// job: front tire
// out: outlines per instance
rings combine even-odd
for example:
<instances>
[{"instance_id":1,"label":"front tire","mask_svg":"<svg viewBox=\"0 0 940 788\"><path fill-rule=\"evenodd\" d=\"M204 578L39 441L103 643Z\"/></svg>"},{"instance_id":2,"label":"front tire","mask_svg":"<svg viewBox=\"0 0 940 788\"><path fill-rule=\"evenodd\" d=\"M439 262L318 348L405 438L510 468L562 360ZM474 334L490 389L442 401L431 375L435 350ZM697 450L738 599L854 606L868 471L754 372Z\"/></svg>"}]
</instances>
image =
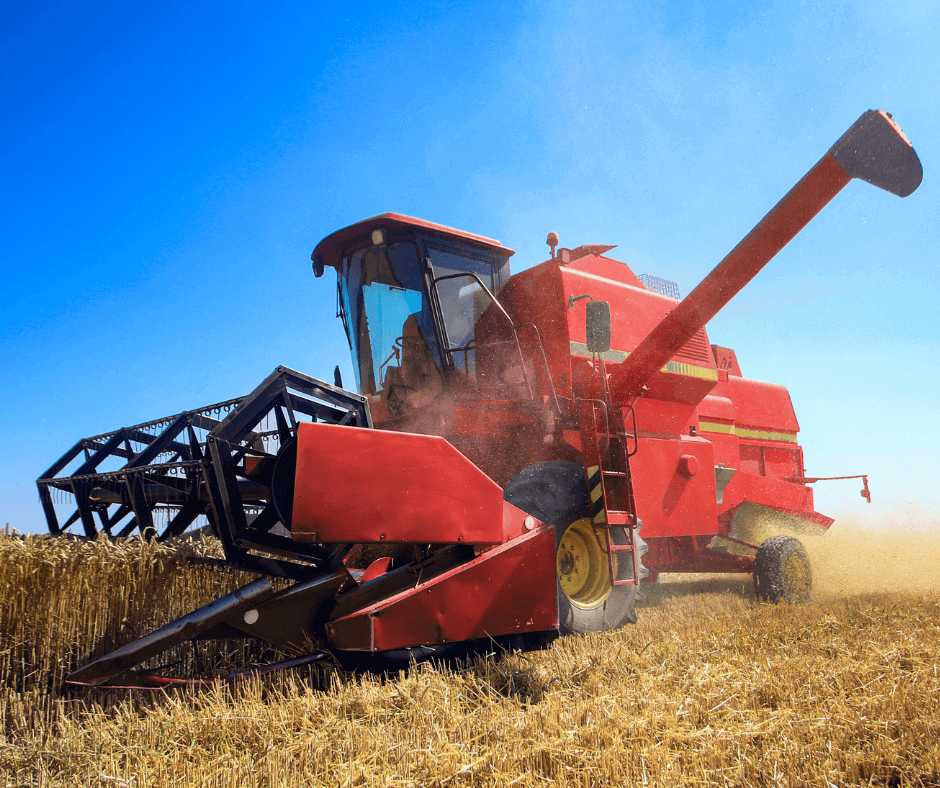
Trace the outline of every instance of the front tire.
<instances>
[{"instance_id":1,"label":"front tire","mask_svg":"<svg viewBox=\"0 0 940 788\"><path fill-rule=\"evenodd\" d=\"M557 593L560 634L584 634L618 628L627 623L636 623L637 617L635 609L639 588L638 584L612 585L606 554L596 539L590 517L591 512L584 467L577 463L561 461L547 461L527 467L509 481L504 490L504 499L511 504L555 528ZM618 580L633 578L633 563L629 552L614 555L614 571ZM617 544L627 542L621 529L611 530L611 541ZM636 533L637 546L641 557L646 551L646 546Z\"/></svg>"},{"instance_id":2,"label":"front tire","mask_svg":"<svg viewBox=\"0 0 940 788\"><path fill-rule=\"evenodd\" d=\"M810 601L812 587L812 571L809 556L805 548L798 539L785 535L778 535L768 539L761 544L755 557L753 572L756 596L761 602L801 604Z\"/></svg>"}]
</instances>

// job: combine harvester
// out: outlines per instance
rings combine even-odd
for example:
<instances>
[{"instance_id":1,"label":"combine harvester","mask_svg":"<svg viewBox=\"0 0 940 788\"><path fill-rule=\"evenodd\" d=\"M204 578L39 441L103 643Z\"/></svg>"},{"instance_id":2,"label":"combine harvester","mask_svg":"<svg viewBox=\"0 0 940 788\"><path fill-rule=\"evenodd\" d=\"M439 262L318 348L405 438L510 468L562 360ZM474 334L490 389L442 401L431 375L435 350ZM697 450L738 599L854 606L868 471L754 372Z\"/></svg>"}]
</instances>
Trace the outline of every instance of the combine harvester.
<instances>
[{"instance_id":1,"label":"combine harvester","mask_svg":"<svg viewBox=\"0 0 940 788\"><path fill-rule=\"evenodd\" d=\"M610 245L556 250L558 237L550 233L551 260L514 276L508 274L511 251L494 240L395 214L376 216L329 235L313 251L314 274L337 271L340 311L352 351L358 394L315 379L282 367L246 397L80 441L37 481L51 533L81 529L82 535L176 537L203 516L221 540L227 566L260 574L260 579L72 673L71 682L115 686L160 686L174 680L137 667L186 640L256 637L297 654L288 666L332 656L345 664L396 665L494 642L509 648L537 648L560 634L602 631L633 622L640 581L653 582L661 572L752 572L759 599L798 602L809 597L812 573L806 551L794 536L776 535L759 544L747 541L755 523L770 518L794 531L827 529L832 520L816 512L797 437L798 424L785 387L743 378L733 351L710 344L704 326L850 179L859 178L904 198L920 185L923 170L911 145L886 112L866 112L686 299L678 301L607 255Z\"/></svg>"}]
</instances>

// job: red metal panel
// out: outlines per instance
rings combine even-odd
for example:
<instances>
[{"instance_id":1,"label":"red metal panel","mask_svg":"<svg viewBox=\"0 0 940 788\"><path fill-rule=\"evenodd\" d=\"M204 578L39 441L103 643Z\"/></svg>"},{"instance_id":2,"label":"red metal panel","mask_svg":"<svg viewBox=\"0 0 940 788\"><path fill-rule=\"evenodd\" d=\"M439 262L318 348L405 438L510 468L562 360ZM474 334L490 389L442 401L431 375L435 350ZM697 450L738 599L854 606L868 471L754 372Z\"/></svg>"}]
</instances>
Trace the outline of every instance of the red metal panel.
<instances>
[{"instance_id":1,"label":"red metal panel","mask_svg":"<svg viewBox=\"0 0 940 788\"><path fill-rule=\"evenodd\" d=\"M611 357L611 361L619 362L640 343L649 332L677 304L675 300L645 289L639 283L635 286L607 278L591 270L580 270L570 266L565 266L560 269L563 282L564 307L568 315L570 340L585 343L585 321L586 301L577 302L568 310L568 300L570 296L591 295L594 300L605 300L611 302L611 349L621 352L618 358Z\"/></svg>"},{"instance_id":2,"label":"red metal panel","mask_svg":"<svg viewBox=\"0 0 940 788\"><path fill-rule=\"evenodd\" d=\"M292 531L295 539L320 542L394 542L496 544L503 541L503 490L445 440L439 437L302 422L299 426Z\"/></svg>"},{"instance_id":3,"label":"red metal panel","mask_svg":"<svg viewBox=\"0 0 940 788\"><path fill-rule=\"evenodd\" d=\"M787 477L797 477L802 475L802 468L800 467L798 447L778 447L762 446L765 475L775 478L783 479Z\"/></svg>"},{"instance_id":4,"label":"red metal panel","mask_svg":"<svg viewBox=\"0 0 940 788\"><path fill-rule=\"evenodd\" d=\"M661 371L651 376L647 382L644 397L673 402L695 405L714 389L717 379L717 372L704 365L693 365L700 370L711 371L715 374L712 379L667 371Z\"/></svg>"},{"instance_id":5,"label":"red metal panel","mask_svg":"<svg viewBox=\"0 0 940 788\"><path fill-rule=\"evenodd\" d=\"M543 527L488 551L467 563L403 593L327 624L327 633L333 646L346 650L384 650L556 629L558 625L557 610L554 529Z\"/></svg>"},{"instance_id":6,"label":"red metal panel","mask_svg":"<svg viewBox=\"0 0 940 788\"><path fill-rule=\"evenodd\" d=\"M503 532L507 541L526 534L544 525L539 520L505 501L503 503Z\"/></svg>"},{"instance_id":7,"label":"red metal panel","mask_svg":"<svg viewBox=\"0 0 940 788\"><path fill-rule=\"evenodd\" d=\"M319 242L311 255L312 259L321 257L325 265L338 268L343 247L351 241L369 243L373 229L397 230L416 228L451 237L460 241L473 243L489 250L508 257L514 254L513 250L504 247L496 240L415 218L395 213L385 213L356 223L333 233Z\"/></svg>"},{"instance_id":8,"label":"red metal panel","mask_svg":"<svg viewBox=\"0 0 940 788\"><path fill-rule=\"evenodd\" d=\"M739 468L741 459L739 448L739 440L734 431L737 414L737 407L728 397L713 395L705 396L697 410L697 424L700 436L712 442L714 449L714 461L716 465L721 464L733 468ZM721 383L716 390L720 390Z\"/></svg>"},{"instance_id":9,"label":"red metal panel","mask_svg":"<svg viewBox=\"0 0 940 788\"><path fill-rule=\"evenodd\" d=\"M715 465L723 465L727 467L736 469L740 467L741 458L739 442L736 436L732 434L725 434L701 431L700 435L711 442L713 446L713 457Z\"/></svg>"},{"instance_id":10,"label":"red metal panel","mask_svg":"<svg viewBox=\"0 0 940 788\"><path fill-rule=\"evenodd\" d=\"M677 436L688 431L689 423L695 423L693 406L687 403L657 400L648 397L644 397L637 400L634 407L639 433L654 433L661 437L670 436Z\"/></svg>"},{"instance_id":11,"label":"red metal panel","mask_svg":"<svg viewBox=\"0 0 940 788\"><path fill-rule=\"evenodd\" d=\"M587 254L573 259L564 266L565 270L572 271L572 270L581 271L597 276L643 289L643 284L627 265L619 261L605 257L600 254ZM606 251L617 247L611 246Z\"/></svg>"},{"instance_id":12,"label":"red metal panel","mask_svg":"<svg viewBox=\"0 0 940 788\"><path fill-rule=\"evenodd\" d=\"M585 301L578 301L569 309L569 298L587 294L612 304L611 350L603 355L613 370L677 304L675 300L643 288L626 265L595 255L588 255L567 266L551 261L516 275L500 292L499 299L517 323L538 323L542 343L557 393L567 395L571 392L572 369L574 364L576 382L591 378L590 360L585 341ZM701 329L676 352L675 363L649 381L649 397L694 404L710 391L718 377L705 329ZM504 319L491 309L477 324L477 376L489 385L509 384L522 397L521 385L523 378ZM529 357L530 373L541 383L540 358ZM595 396L585 387L575 392L580 396ZM523 344L528 345L531 338L523 331ZM535 393L544 395L548 390L540 386Z\"/></svg>"},{"instance_id":13,"label":"red metal panel","mask_svg":"<svg viewBox=\"0 0 940 788\"><path fill-rule=\"evenodd\" d=\"M589 294L596 300L605 300L611 302L611 350L603 354L609 372L616 374L617 365L630 356L654 327L678 306L676 300L642 288L603 278L585 263L584 270L575 270L570 265L562 268L565 307L569 302L569 297ZM716 385L717 372L705 329L701 328L678 348L673 359L664 359L660 369L651 377L645 397L695 405ZM576 302L568 312L568 328L572 355L588 356L585 340L585 302Z\"/></svg>"},{"instance_id":14,"label":"red metal panel","mask_svg":"<svg viewBox=\"0 0 940 788\"><path fill-rule=\"evenodd\" d=\"M649 537L714 534L718 532L713 454L711 442L682 435L680 440L640 439L639 449L630 462L637 513L643 524L641 535L645 539ZM684 454L697 459L698 472L690 476L688 471L693 463L682 459Z\"/></svg>"},{"instance_id":15,"label":"red metal panel","mask_svg":"<svg viewBox=\"0 0 940 788\"><path fill-rule=\"evenodd\" d=\"M739 471L759 476L766 476L763 461L763 454L760 446L750 445L742 445L740 448L740 458Z\"/></svg>"},{"instance_id":16,"label":"red metal panel","mask_svg":"<svg viewBox=\"0 0 940 788\"><path fill-rule=\"evenodd\" d=\"M651 574L663 572L704 572L713 573L750 572L753 567L753 555L740 556L714 552L708 548L711 538L707 535L698 537L666 537L646 539L648 551L643 563L651 570Z\"/></svg>"},{"instance_id":17,"label":"red metal panel","mask_svg":"<svg viewBox=\"0 0 940 788\"><path fill-rule=\"evenodd\" d=\"M719 384L716 392L732 400L736 406L736 422L741 425L795 433L799 431L799 426L789 394L786 388L780 385L738 377L730 377L727 381Z\"/></svg>"},{"instance_id":18,"label":"red metal panel","mask_svg":"<svg viewBox=\"0 0 940 788\"><path fill-rule=\"evenodd\" d=\"M832 519L815 511L814 506L812 489L806 486L754 474L739 470L730 481L724 492L722 509L727 510L745 502L754 503L794 515L826 528L833 523Z\"/></svg>"},{"instance_id":19,"label":"red metal panel","mask_svg":"<svg viewBox=\"0 0 940 788\"><path fill-rule=\"evenodd\" d=\"M724 371L730 375L741 377L742 375L734 350L715 345L711 346L719 369Z\"/></svg>"},{"instance_id":20,"label":"red metal panel","mask_svg":"<svg viewBox=\"0 0 940 788\"><path fill-rule=\"evenodd\" d=\"M707 420L716 419L733 424L737 418L737 408L734 401L725 396L709 395L704 398L700 404L698 411L700 420Z\"/></svg>"}]
</instances>

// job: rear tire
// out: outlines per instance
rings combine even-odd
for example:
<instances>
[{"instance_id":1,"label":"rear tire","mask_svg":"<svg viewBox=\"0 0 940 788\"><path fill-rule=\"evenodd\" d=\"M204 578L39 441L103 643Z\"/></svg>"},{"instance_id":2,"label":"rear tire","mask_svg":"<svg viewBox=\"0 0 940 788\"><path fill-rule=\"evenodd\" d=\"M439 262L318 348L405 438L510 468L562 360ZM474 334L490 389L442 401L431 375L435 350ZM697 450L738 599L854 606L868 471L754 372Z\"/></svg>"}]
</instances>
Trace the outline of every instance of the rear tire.
<instances>
[{"instance_id":1,"label":"rear tire","mask_svg":"<svg viewBox=\"0 0 940 788\"><path fill-rule=\"evenodd\" d=\"M611 586L607 556L597 541L590 520L591 510L584 467L576 462L549 461L535 464L524 469L509 481L504 490L504 499L511 504L555 528L556 542L556 566L559 630L562 634L598 632L618 628L627 623L636 623L637 617L635 609L639 588L637 584ZM633 564L629 552L614 556L614 570L618 580L633 577ZM625 543L626 539L621 529L610 531L613 543ZM641 559L647 545L636 535Z\"/></svg>"},{"instance_id":2,"label":"rear tire","mask_svg":"<svg viewBox=\"0 0 940 788\"><path fill-rule=\"evenodd\" d=\"M761 602L801 604L810 601L812 587L812 571L809 556L805 548L798 539L785 535L778 535L768 539L761 544L755 557L753 572L756 596Z\"/></svg>"}]
</instances>

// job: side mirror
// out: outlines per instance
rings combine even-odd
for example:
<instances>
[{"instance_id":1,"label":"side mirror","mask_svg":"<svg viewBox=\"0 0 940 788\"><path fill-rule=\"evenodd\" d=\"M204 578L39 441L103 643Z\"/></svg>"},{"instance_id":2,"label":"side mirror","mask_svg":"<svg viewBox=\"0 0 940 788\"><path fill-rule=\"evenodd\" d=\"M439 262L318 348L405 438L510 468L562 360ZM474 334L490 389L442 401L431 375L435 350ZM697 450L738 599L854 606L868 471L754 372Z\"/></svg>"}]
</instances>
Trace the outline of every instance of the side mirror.
<instances>
[{"instance_id":1,"label":"side mirror","mask_svg":"<svg viewBox=\"0 0 940 788\"><path fill-rule=\"evenodd\" d=\"M323 276L325 269L324 263L322 257L318 255L312 261L312 267L315 277L319 278Z\"/></svg>"},{"instance_id":2,"label":"side mirror","mask_svg":"<svg viewBox=\"0 0 940 788\"><path fill-rule=\"evenodd\" d=\"M610 302L602 301L589 301L586 306L586 342L588 351L592 353L602 353L610 350L611 328Z\"/></svg>"}]
</instances>

